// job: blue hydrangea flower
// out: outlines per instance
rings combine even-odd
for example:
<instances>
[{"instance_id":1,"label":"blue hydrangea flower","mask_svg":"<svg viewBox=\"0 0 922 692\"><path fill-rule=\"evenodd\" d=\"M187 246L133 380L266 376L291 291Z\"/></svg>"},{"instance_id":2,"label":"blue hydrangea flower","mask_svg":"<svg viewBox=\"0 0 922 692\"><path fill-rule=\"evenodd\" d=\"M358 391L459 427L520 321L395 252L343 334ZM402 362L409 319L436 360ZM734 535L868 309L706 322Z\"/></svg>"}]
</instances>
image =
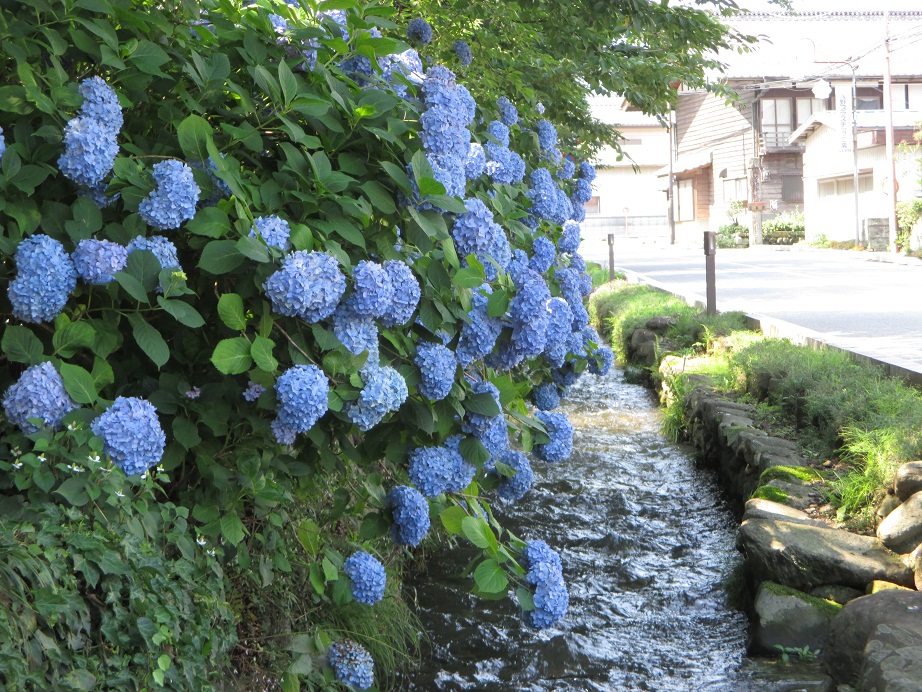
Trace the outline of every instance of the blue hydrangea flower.
<instances>
[{"instance_id":1,"label":"blue hydrangea flower","mask_svg":"<svg viewBox=\"0 0 922 692\"><path fill-rule=\"evenodd\" d=\"M508 126L502 122L494 120L490 122L487 128L488 134L497 140L498 144L491 142L487 144L488 149L496 147L508 147L510 142L510 132Z\"/></svg>"},{"instance_id":2,"label":"blue hydrangea flower","mask_svg":"<svg viewBox=\"0 0 922 692\"><path fill-rule=\"evenodd\" d=\"M552 150L556 147L557 141L557 133L554 125L547 120L542 119L538 123L537 130L540 147L545 150Z\"/></svg>"},{"instance_id":3,"label":"blue hydrangea flower","mask_svg":"<svg viewBox=\"0 0 922 692\"><path fill-rule=\"evenodd\" d=\"M614 361L614 354L610 348L604 346L597 349L594 355L596 357L589 360L588 369L590 373L598 375L606 375L612 368Z\"/></svg>"},{"instance_id":4,"label":"blue hydrangea flower","mask_svg":"<svg viewBox=\"0 0 922 692\"><path fill-rule=\"evenodd\" d=\"M556 297L550 299L547 304L548 318L546 333L545 358L554 366L561 367L565 361L569 346L569 341L572 330L573 314L567 302L560 298Z\"/></svg>"},{"instance_id":5,"label":"blue hydrangea flower","mask_svg":"<svg viewBox=\"0 0 922 692\"><path fill-rule=\"evenodd\" d=\"M460 451L460 445L463 440L462 435L455 435L446 440L444 447L451 452L449 455L449 461L452 466L450 476L444 489L448 492L461 492L469 486L476 474L476 468L465 460Z\"/></svg>"},{"instance_id":6,"label":"blue hydrangea flower","mask_svg":"<svg viewBox=\"0 0 922 692\"><path fill-rule=\"evenodd\" d=\"M535 445L534 452L535 456L545 461L552 462L564 461L569 458L572 452L573 434L574 428L565 414L541 411L537 411L535 417L543 423L550 438L548 443Z\"/></svg>"},{"instance_id":7,"label":"blue hydrangea flower","mask_svg":"<svg viewBox=\"0 0 922 692\"><path fill-rule=\"evenodd\" d=\"M576 169L574 162L569 158L564 158L561 167L555 175L556 178L560 180L568 180L572 179Z\"/></svg>"},{"instance_id":8,"label":"blue hydrangea flower","mask_svg":"<svg viewBox=\"0 0 922 692\"><path fill-rule=\"evenodd\" d=\"M87 187L81 186L78 192L79 196L90 198L100 209L106 208L121 197L120 192L111 196L107 196L108 186L105 182L101 181L92 187Z\"/></svg>"},{"instance_id":9,"label":"blue hydrangea flower","mask_svg":"<svg viewBox=\"0 0 922 692\"><path fill-rule=\"evenodd\" d=\"M138 213L146 223L160 230L166 230L178 228L186 221L194 216L201 191L194 179L192 169L181 161L170 159L153 165L153 177L157 187L139 204Z\"/></svg>"},{"instance_id":10,"label":"blue hydrangea flower","mask_svg":"<svg viewBox=\"0 0 922 692\"><path fill-rule=\"evenodd\" d=\"M482 176L486 169L486 157L484 149L481 144L475 142L470 144L469 152L465 167L465 173L468 181Z\"/></svg>"},{"instance_id":11,"label":"blue hydrangea flower","mask_svg":"<svg viewBox=\"0 0 922 692\"><path fill-rule=\"evenodd\" d=\"M382 265L368 260L358 262L353 271L354 291L350 301L352 309L357 316L364 317L376 318L387 314L394 299L394 290L389 274Z\"/></svg>"},{"instance_id":12,"label":"blue hydrangea flower","mask_svg":"<svg viewBox=\"0 0 922 692\"><path fill-rule=\"evenodd\" d=\"M532 540L526 542L526 546L523 550L523 555L528 567L533 566L540 562L546 562L562 571L562 564L558 553L551 548L544 540Z\"/></svg>"},{"instance_id":13,"label":"blue hydrangea flower","mask_svg":"<svg viewBox=\"0 0 922 692\"><path fill-rule=\"evenodd\" d=\"M296 440L297 432L293 429L285 425L278 419L277 419L271 423L271 429L276 440L279 444L289 446L293 445Z\"/></svg>"},{"instance_id":14,"label":"blue hydrangea flower","mask_svg":"<svg viewBox=\"0 0 922 692\"><path fill-rule=\"evenodd\" d=\"M385 78L393 87L395 92L405 99L408 93L406 85L396 76L400 75L412 84L421 84L424 78L422 62L416 50L411 48L399 54L391 55L384 58L379 58L379 62L383 62L383 73Z\"/></svg>"},{"instance_id":15,"label":"blue hydrangea flower","mask_svg":"<svg viewBox=\"0 0 922 692\"><path fill-rule=\"evenodd\" d=\"M564 223L561 237L556 248L562 253L574 253L578 250L580 243L580 227L578 223L571 220Z\"/></svg>"},{"instance_id":16,"label":"blue hydrangea flower","mask_svg":"<svg viewBox=\"0 0 922 692\"><path fill-rule=\"evenodd\" d=\"M543 411L551 411L559 406L561 401L558 389L553 383L543 383L534 388L532 392L532 398L536 408Z\"/></svg>"},{"instance_id":17,"label":"blue hydrangea flower","mask_svg":"<svg viewBox=\"0 0 922 692\"><path fill-rule=\"evenodd\" d=\"M481 200L474 198L465 199L466 213L457 216L452 229L452 234L458 253L463 258L473 253L483 265L486 278L491 281L497 278L497 268L490 260L494 260L504 270L511 259L511 247L502 227L494 221L492 213ZM461 263L466 266L466 262Z\"/></svg>"},{"instance_id":18,"label":"blue hydrangea flower","mask_svg":"<svg viewBox=\"0 0 922 692\"><path fill-rule=\"evenodd\" d=\"M138 236L128 243L127 250L128 254L136 250L147 250L152 252L156 256L163 269L172 268L181 269L177 254L176 246L169 240L161 236L153 236L149 238Z\"/></svg>"},{"instance_id":19,"label":"blue hydrangea flower","mask_svg":"<svg viewBox=\"0 0 922 692\"><path fill-rule=\"evenodd\" d=\"M328 659L334 671L336 679L343 683L364 690L369 688L374 684L373 661L369 653L361 645L347 639L332 643L328 653Z\"/></svg>"},{"instance_id":20,"label":"blue hydrangea flower","mask_svg":"<svg viewBox=\"0 0 922 692\"><path fill-rule=\"evenodd\" d=\"M87 283L94 284L105 284L113 281L113 274L122 271L126 265L128 254L127 248L107 240L86 239L79 242L72 256L73 262L78 276Z\"/></svg>"},{"instance_id":21,"label":"blue hydrangea flower","mask_svg":"<svg viewBox=\"0 0 922 692\"><path fill-rule=\"evenodd\" d=\"M407 383L399 372L390 367L381 367L366 373L365 385L355 403L349 410L349 417L362 431L366 431L377 425L388 413L398 410L408 396Z\"/></svg>"},{"instance_id":22,"label":"blue hydrangea flower","mask_svg":"<svg viewBox=\"0 0 922 692\"><path fill-rule=\"evenodd\" d=\"M354 308L353 296L341 303L334 313L332 318L334 335L352 355L358 355L365 351L369 352L368 362L377 362L379 355L378 330L372 318L358 315Z\"/></svg>"},{"instance_id":23,"label":"blue hydrangea flower","mask_svg":"<svg viewBox=\"0 0 922 692\"><path fill-rule=\"evenodd\" d=\"M596 171L594 167L591 163L583 161L579 165L579 175L581 179L584 179L591 183L596 177Z\"/></svg>"},{"instance_id":24,"label":"blue hydrangea flower","mask_svg":"<svg viewBox=\"0 0 922 692\"><path fill-rule=\"evenodd\" d=\"M562 296L572 309L574 305L582 302L579 281L579 274L574 267L566 267L555 270L554 276L557 281Z\"/></svg>"},{"instance_id":25,"label":"blue hydrangea flower","mask_svg":"<svg viewBox=\"0 0 922 692\"><path fill-rule=\"evenodd\" d=\"M4 394L2 402L6 416L14 424L27 434L35 433L39 428L27 419L36 418L43 420L43 424L54 429L58 428L61 419L68 413L79 407L67 393L60 375L53 365L48 361L30 367L24 371L16 383L9 387Z\"/></svg>"},{"instance_id":26,"label":"blue hydrangea flower","mask_svg":"<svg viewBox=\"0 0 922 692\"><path fill-rule=\"evenodd\" d=\"M527 280L528 272L531 271L529 264L529 260L524 250L520 249L515 249L512 255L512 259L509 263L506 269L507 275L512 279L514 284L519 287Z\"/></svg>"},{"instance_id":27,"label":"blue hydrangea flower","mask_svg":"<svg viewBox=\"0 0 922 692\"><path fill-rule=\"evenodd\" d=\"M77 184L95 188L112 169L118 150L116 131L95 118L77 117L67 122L64 132L65 151L58 160L58 167L63 175Z\"/></svg>"},{"instance_id":28,"label":"blue hydrangea flower","mask_svg":"<svg viewBox=\"0 0 922 692\"><path fill-rule=\"evenodd\" d=\"M586 272L586 265L585 260L578 252L572 251L569 258L569 266L574 269L579 273Z\"/></svg>"},{"instance_id":29,"label":"blue hydrangea flower","mask_svg":"<svg viewBox=\"0 0 922 692\"><path fill-rule=\"evenodd\" d=\"M492 293L492 289L488 285L483 285L480 290L475 291L472 296L472 308L468 314L469 321L465 322L462 328L456 353L457 358L462 365L468 365L487 356L493 349L502 329L502 324L498 319L489 316L487 310L488 294Z\"/></svg>"},{"instance_id":30,"label":"blue hydrangea flower","mask_svg":"<svg viewBox=\"0 0 922 692\"><path fill-rule=\"evenodd\" d=\"M328 409L329 381L321 369L314 365L296 365L285 371L278 379L275 386L278 403L278 419L281 424L298 433L308 432Z\"/></svg>"},{"instance_id":31,"label":"blue hydrangea flower","mask_svg":"<svg viewBox=\"0 0 922 692\"><path fill-rule=\"evenodd\" d=\"M448 396L454 383L457 366L457 361L454 352L442 344L421 343L417 345L417 352L414 362L420 368L421 378L418 387L420 394L433 401L441 400Z\"/></svg>"},{"instance_id":32,"label":"blue hydrangea flower","mask_svg":"<svg viewBox=\"0 0 922 692\"><path fill-rule=\"evenodd\" d=\"M487 142L486 149L488 160L486 168L487 173L495 183L514 184L520 182L524 179L526 169L524 161L518 154L507 147L497 146Z\"/></svg>"},{"instance_id":33,"label":"blue hydrangea flower","mask_svg":"<svg viewBox=\"0 0 922 692\"><path fill-rule=\"evenodd\" d=\"M165 448L166 437L157 417L155 408L148 401L133 397L118 397L110 408L95 420L91 425L92 432L103 440L105 453L128 475L141 474L160 462Z\"/></svg>"},{"instance_id":34,"label":"blue hydrangea flower","mask_svg":"<svg viewBox=\"0 0 922 692\"><path fill-rule=\"evenodd\" d=\"M250 237L261 237L267 245L278 248L286 252L290 249L290 227L288 222L275 215L270 215L256 218L249 234Z\"/></svg>"},{"instance_id":35,"label":"blue hydrangea flower","mask_svg":"<svg viewBox=\"0 0 922 692\"><path fill-rule=\"evenodd\" d=\"M529 261L529 267L535 271L542 274L548 271L553 264L556 258L556 251L553 242L544 237L538 237L533 240L532 248L533 254Z\"/></svg>"},{"instance_id":36,"label":"blue hydrangea flower","mask_svg":"<svg viewBox=\"0 0 922 692\"><path fill-rule=\"evenodd\" d=\"M580 291L583 296L589 296L592 292L593 287L592 282L592 278L588 273L584 273L580 275Z\"/></svg>"},{"instance_id":37,"label":"blue hydrangea flower","mask_svg":"<svg viewBox=\"0 0 922 692\"><path fill-rule=\"evenodd\" d=\"M462 66L467 66L471 64L473 60L472 52L470 47L464 40L456 40L453 46L453 48Z\"/></svg>"},{"instance_id":38,"label":"blue hydrangea flower","mask_svg":"<svg viewBox=\"0 0 922 692\"><path fill-rule=\"evenodd\" d=\"M466 124L472 123L476 116L476 101L465 86L461 84L456 84L457 97L462 115L462 122Z\"/></svg>"},{"instance_id":39,"label":"blue hydrangea flower","mask_svg":"<svg viewBox=\"0 0 922 692\"><path fill-rule=\"evenodd\" d=\"M574 210L570 218L578 223L582 223L586 218L586 214L584 206L575 204L573 206Z\"/></svg>"},{"instance_id":40,"label":"blue hydrangea flower","mask_svg":"<svg viewBox=\"0 0 922 692\"><path fill-rule=\"evenodd\" d=\"M552 221L557 224L562 224L573 216L573 206L572 202L563 189L557 188L557 212Z\"/></svg>"},{"instance_id":41,"label":"blue hydrangea flower","mask_svg":"<svg viewBox=\"0 0 922 692\"><path fill-rule=\"evenodd\" d=\"M589 321L589 317L588 312L582 302L578 302L574 304L571 302L570 307L573 317L572 326L574 331L580 331Z\"/></svg>"},{"instance_id":42,"label":"blue hydrangea flower","mask_svg":"<svg viewBox=\"0 0 922 692\"><path fill-rule=\"evenodd\" d=\"M521 452L508 449L498 460L516 471L516 475L512 477L503 476L497 491L498 497L507 502L515 502L522 498L532 487L534 480L534 473L526 456Z\"/></svg>"},{"instance_id":43,"label":"blue hydrangea flower","mask_svg":"<svg viewBox=\"0 0 922 692\"><path fill-rule=\"evenodd\" d=\"M409 323L421 296L420 283L407 263L397 260L387 260L383 266L385 271L390 280L393 292L393 297L381 319L382 323L387 327L393 327Z\"/></svg>"},{"instance_id":44,"label":"blue hydrangea flower","mask_svg":"<svg viewBox=\"0 0 922 692\"><path fill-rule=\"evenodd\" d=\"M243 393L243 397L246 401L251 402L258 400L261 395L265 391L265 387L249 380L247 389Z\"/></svg>"},{"instance_id":45,"label":"blue hydrangea flower","mask_svg":"<svg viewBox=\"0 0 922 692\"><path fill-rule=\"evenodd\" d=\"M553 625L566 615L568 608L568 594L561 569L550 562L538 562L531 566L526 577L526 582L535 587L533 598L534 609L526 614L526 622L536 629L544 629Z\"/></svg>"},{"instance_id":46,"label":"blue hydrangea flower","mask_svg":"<svg viewBox=\"0 0 922 692\"><path fill-rule=\"evenodd\" d=\"M0 157L2 157L6 149L6 144L5 139L3 135L3 130L0 126Z\"/></svg>"},{"instance_id":47,"label":"blue hydrangea flower","mask_svg":"<svg viewBox=\"0 0 922 692\"><path fill-rule=\"evenodd\" d=\"M414 485L426 497L435 497L442 493L450 490L456 492L462 490L469 484L473 469L463 458L459 451L460 436L455 436L443 446L418 447L409 453L409 476Z\"/></svg>"},{"instance_id":48,"label":"blue hydrangea flower","mask_svg":"<svg viewBox=\"0 0 922 692\"><path fill-rule=\"evenodd\" d=\"M592 190L591 183L588 179L580 178L575 183L571 197L574 207L583 206L591 200L592 196Z\"/></svg>"},{"instance_id":49,"label":"blue hydrangea flower","mask_svg":"<svg viewBox=\"0 0 922 692\"><path fill-rule=\"evenodd\" d=\"M484 362L487 366L499 371L508 371L520 364L525 358L525 353L510 341L500 342L500 344L497 349L484 358ZM519 337L520 341L528 342L540 337L538 335L524 334Z\"/></svg>"},{"instance_id":50,"label":"blue hydrangea flower","mask_svg":"<svg viewBox=\"0 0 922 692\"><path fill-rule=\"evenodd\" d=\"M524 357L536 356L545 350L547 335L546 335L549 316L547 304L551 297L549 289L540 274L527 269L516 293L509 306L509 316L513 324L511 342L520 355Z\"/></svg>"},{"instance_id":51,"label":"blue hydrangea flower","mask_svg":"<svg viewBox=\"0 0 922 692\"><path fill-rule=\"evenodd\" d=\"M540 102L536 104L536 111L540 114L544 114L545 110L545 106L543 105L544 104Z\"/></svg>"},{"instance_id":52,"label":"blue hydrangea flower","mask_svg":"<svg viewBox=\"0 0 922 692\"><path fill-rule=\"evenodd\" d=\"M430 525L429 508L428 502L418 490L407 486L398 486L389 491L388 498L394 522L391 530L394 541L399 545L418 546L429 529Z\"/></svg>"},{"instance_id":53,"label":"blue hydrangea flower","mask_svg":"<svg viewBox=\"0 0 922 692\"><path fill-rule=\"evenodd\" d=\"M538 217L551 221L558 217L559 207L558 192L559 188L555 184L549 171L545 168L539 168L532 172L530 178L531 184L527 195L532 200L531 212Z\"/></svg>"},{"instance_id":54,"label":"blue hydrangea flower","mask_svg":"<svg viewBox=\"0 0 922 692\"><path fill-rule=\"evenodd\" d=\"M408 25L407 32L408 39L411 43L423 46L428 45L432 39L432 28L422 17L418 17L411 20Z\"/></svg>"},{"instance_id":55,"label":"blue hydrangea flower","mask_svg":"<svg viewBox=\"0 0 922 692\"><path fill-rule=\"evenodd\" d=\"M16 318L26 322L38 323L52 321L63 309L71 293L76 286L76 271L72 260L61 243L43 234L36 234L22 241L17 248L14 257L17 275L8 285L8 295Z\"/></svg>"},{"instance_id":56,"label":"blue hydrangea flower","mask_svg":"<svg viewBox=\"0 0 922 692\"><path fill-rule=\"evenodd\" d=\"M385 569L381 562L367 552L358 551L352 554L344 563L343 568L351 583L352 596L357 602L369 605L373 605L383 598L386 581Z\"/></svg>"},{"instance_id":57,"label":"blue hydrangea flower","mask_svg":"<svg viewBox=\"0 0 922 692\"><path fill-rule=\"evenodd\" d=\"M317 17L319 21L323 22L327 20L331 21L344 41L349 41L349 33L347 29L347 15L345 10L328 10L318 13Z\"/></svg>"},{"instance_id":58,"label":"blue hydrangea flower","mask_svg":"<svg viewBox=\"0 0 922 692\"><path fill-rule=\"evenodd\" d=\"M78 92L83 96L84 100L79 110L80 117L91 118L96 120L116 133L120 131L123 125L123 117L116 93L103 79L97 76L93 76L82 81L78 88Z\"/></svg>"},{"instance_id":59,"label":"blue hydrangea flower","mask_svg":"<svg viewBox=\"0 0 922 692\"><path fill-rule=\"evenodd\" d=\"M518 112L516 107L509 99L502 95L497 101L497 104L500 115L500 120L507 126L512 127L518 123Z\"/></svg>"},{"instance_id":60,"label":"blue hydrangea flower","mask_svg":"<svg viewBox=\"0 0 922 692\"><path fill-rule=\"evenodd\" d=\"M271 275L265 283L266 295L269 299L275 312L290 317L299 317L309 323L320 321L330 316L339 304L346 287L346 280L335 259L331 255L321 252L295 251L283 260L282 268Z\"/></svg>"}]
</instances>

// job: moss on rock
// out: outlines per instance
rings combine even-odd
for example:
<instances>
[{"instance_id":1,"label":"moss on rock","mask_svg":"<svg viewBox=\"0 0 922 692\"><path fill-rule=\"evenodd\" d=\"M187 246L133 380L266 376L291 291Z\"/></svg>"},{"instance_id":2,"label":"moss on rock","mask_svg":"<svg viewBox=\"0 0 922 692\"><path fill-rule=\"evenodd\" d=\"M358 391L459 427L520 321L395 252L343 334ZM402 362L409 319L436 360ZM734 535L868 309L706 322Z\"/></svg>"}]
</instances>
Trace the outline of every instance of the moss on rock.
<instances>
[{"instance_id":1,"label":"moss on rock","mask_svg":"<svg viewBox=\"0 0 922 692\"><path fill-rule=\"evenodd\" d=\"M824 480L821 474L812 469L802 467L782 466L774 466L764 470L760 476L760 484L766 484L773 480L778 480L796 483L796 482L811 483Z\"/></svg>"},{"instance_id":2,"label":"moss on rock","mask_svg":"<svg viewBox=\"0 0 922 692\"><path fill-rule=\"evenodd\" d=\"M835 615L841 610L842 606L836 602L820 598L792 588L773 582L762 582L762 588L771 593L781 596L787 596L794 597L830 615Z\"/></svg>"}]
</instances>

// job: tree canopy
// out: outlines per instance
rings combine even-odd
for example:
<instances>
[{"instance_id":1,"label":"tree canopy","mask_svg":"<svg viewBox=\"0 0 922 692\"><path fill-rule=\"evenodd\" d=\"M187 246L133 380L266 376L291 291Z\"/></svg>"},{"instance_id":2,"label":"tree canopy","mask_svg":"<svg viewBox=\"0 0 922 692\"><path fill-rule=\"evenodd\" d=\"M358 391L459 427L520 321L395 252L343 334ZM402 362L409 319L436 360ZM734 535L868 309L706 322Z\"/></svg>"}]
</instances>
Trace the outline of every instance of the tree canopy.
<instances>
[{"instance_id":1,"label":"tree canopy","mask_svg":"<svg viewBox=\"0 0 922 692\"><path fill-rule=\"evenodd\" d=\"M645 113L662 116L668 111L677 82L697 88L720 89L707 80L707 72L720 67L715 50L736 47L743 50L753 39L732 29L726 21L743 10L732 0L703 0L682 4L644 0L594 0L586 2L555 0L517 0L499 3L464 0L398 0L395 5L405 21L420 15L433 26L433 40L428 54L443 60L464 77L475 73L474 96L484 106L505 95L521 108L543 104L547 118L557 124L562 140L585 155L618 141L616 130L592 117L587 99L592 95L620 94ZM463 69L451 54L458 39L469 44L474 59L470 66Z\"/></svg>"}]
</instances>

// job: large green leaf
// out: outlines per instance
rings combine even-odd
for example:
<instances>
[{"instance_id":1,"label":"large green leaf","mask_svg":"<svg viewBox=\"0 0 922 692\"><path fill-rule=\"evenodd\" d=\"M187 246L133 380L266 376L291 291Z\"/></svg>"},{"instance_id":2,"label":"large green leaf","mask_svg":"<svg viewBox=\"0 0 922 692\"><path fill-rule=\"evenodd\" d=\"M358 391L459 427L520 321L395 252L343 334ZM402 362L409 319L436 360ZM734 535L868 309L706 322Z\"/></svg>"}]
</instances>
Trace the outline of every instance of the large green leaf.
<instances>
[{"instance_id":1,"label":"large green leaf","mask_svg":"<svg viewBox=\"0 0 922 692\"><path fill-rule=\"evenodd\" d=\"M454 535L462 535L462 523L464 518L468 516L467 512L463 508L456 506L450 506L443 510L439 516L442 524L447 532Z\"/></svg>"},{"instance_id":2,"label":"large green leaf","mask_svg":"<svg viewBox=\"0 0 922 692\"><path fill-rule=\"evenodd\" d=\"M245 372L252 366L253 362L250 352L250 343L245 337L236 337L221 340L214 350L211 361L220 372L228 375L241 374Z\"/></svg>"},{"instance_id":3,"label":"large green leaf","mask_svg":"<svg viewBox=\"0 0 922 692\"><path fill-rule=\"evenodd\" d=\"M242 264L245 258L239 251L234 241L228 240L214 240L207 244L202 252L198 267L214 275L221 275L234 270Z\"/></svg>"},{"instance_id":4,"label":"large green leaf","mask_svg":"<svg viewBox=\"0 0 922 692\"><path fill-rule=\"evenodd\" d=\"M272 354L275 345L273 341L267 338L258 335L254 336L250 352L253 360L260 369L267 372L274 372L278 367L278 362Z\"/></svg>"},{"instance_id":5,"label":"large green leaf","mask_svg":"<svg viewBox=\"0 0 922 692\"><path fill-rule=\"evenodd\" d=\"M132 327L132 333L137 344L160 369L170 359L170 351L169 347L159 331L149 324L139 314L133 313L128 315L128 319Z\"/></svg>"},{"instance_id":6,"label":"large green leaf","mask_svg":"<svg viewBox=\"0 0 922 692\"><path fill-rule=\"evenodd\" d=\"M12 324L7 324L0 345L8 360L14 362L19 362L33 365L44 361L43 348L40 341L28 327Z\"/></svg>"},{"instance_id":7,"label":"large green leaf","mask_svg":"<svg viewBox=\"0 0 922 692\"><path fill-rule=\"evenodd\" d=\"M95 402L97 395L96 387L94 379L90 372L79 366L67 363L62 363L59 367L59 371L63 380L64 386L70 396L75 402L83 404L91 404Z\"/></svg>"},{"instance_id":8,"label":"large green leaf","mask_svg":"<svg viewBox=\"0 0 922 692\"><path fill-rule=\"evenodd\" d=\"M482 393L469 394L464 401L464 408L470 412L486 416L496 416L502 414L501 410L492 394L484 392Z\"/></svg>"},{"instance_id":9,"label":"large green leaf","mask_svg":"<svg viewBox=\"0 0 922 692\"><path fill-rule=\"evenodd\" d=\"M486 593L497 593L504 592L508 586L509 582L505 573L496 561L492 559L488 559L480 563L474 572L474 579L477 586L480 591Z\"/></svg>"},{"instance_id":10,"label":"large green leaf","mask_svg":"<svg viewBox=\"0 0 922 692\"><path fill-rule=\"evenodd\" d=\"M220 526L222 536L232 545L236 545L242 541L246 534L245 527L236 512L230 512L221 517Z\"/></svg>"},{"instance_id":11,"label":"large green leaf","mask_svg":"<svg viewBox=\"0 0 922 692\"><path fill-rule=\"evenodd\" d=\"M493 531L484 519L479 517L467 516L462 519L462 534L476 546L482 549L495 553L498 547L498 541Z\"/></svg>"},{"instance_id":12,"label":"large green leaf","mask_svg":"<svg viewBox=\"0 0 922 692\"><path fill-rule=\"evenodd\" d=\"M213 136L211 127L205 119L197 115L189 115L178 125L177 132L180 148L190 161L207 162L209 158L208 149L208 143Z\"/></svg>"},{"instance_id":13,"label":"large green leaf","mask_svg":"<svg viewBox=\"0 0 922 692\"><path fill-rule=\"evenodd\" d=\"M157 301L160 306L182 324L191 328L199 328L205 324L205 320L197 310L189 304L179 300L171 299L166 299L159 295Z\"/></svg>"},{"instance_id":14,"label":"large green leaf","mask_svg":"<svg viewBox=\"0 0 922 692\"><path fill-rule=\"evenodd\" d=\"M223 323L229 328L235 330L245 330L247 322L243 301L239 295L234 293L225 293L219 298L218 305L218 314Z\"/></svg>"}]
</instances>

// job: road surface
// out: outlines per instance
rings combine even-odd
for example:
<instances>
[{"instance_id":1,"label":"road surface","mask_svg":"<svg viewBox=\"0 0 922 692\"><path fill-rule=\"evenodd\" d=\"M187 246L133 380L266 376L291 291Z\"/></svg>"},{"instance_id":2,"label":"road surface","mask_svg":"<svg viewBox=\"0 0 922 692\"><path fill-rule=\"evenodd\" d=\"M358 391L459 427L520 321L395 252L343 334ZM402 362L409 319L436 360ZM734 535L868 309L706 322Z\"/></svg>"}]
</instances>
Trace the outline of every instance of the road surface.
<instances>
[{"instance_id":1,"label":"road surface","mask_svg":"<svg viewBox=\"0 0 922 692\"><path fill-rule=\"evenodd\" d=\"M739 310L780 319L819 333L824 341L922 372L922 261L906 265L868 259L882 254L827 250L758 247L750 249L717 250L716 259L717 306L720 311ZM635 245L616 246L615 266L650 278L679 293L705 296L704 252L661 245ZM583 248L587 260L608 264L607 247L596 241Z\"/></svg>"}]
</instances>

